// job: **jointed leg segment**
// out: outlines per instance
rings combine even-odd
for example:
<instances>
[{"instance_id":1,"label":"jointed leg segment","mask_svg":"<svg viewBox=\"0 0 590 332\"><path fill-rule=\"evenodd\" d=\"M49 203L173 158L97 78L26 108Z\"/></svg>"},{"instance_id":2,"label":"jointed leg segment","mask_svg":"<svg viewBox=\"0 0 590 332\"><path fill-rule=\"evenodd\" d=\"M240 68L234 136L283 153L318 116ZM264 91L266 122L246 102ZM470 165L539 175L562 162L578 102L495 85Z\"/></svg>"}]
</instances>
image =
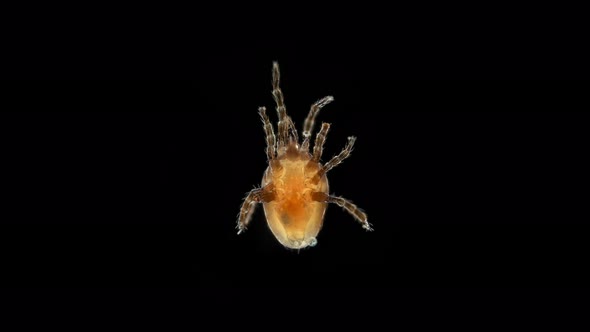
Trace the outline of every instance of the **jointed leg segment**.
<instances>
[{"instance_id":1,"label":"jointed leg segment","mask_svg":"<svg viewBox=\"0 0 590 332\"><path fill-rule=\"evenodd\" d=\"M329 123L322 123L322 126L316 137L314 144L313 155L312 160L315 162L319 162L323 152L323 146L325 142L328 131L329 131L330 125Z\"/></svg>"},{"instance_id":2,"label":"jointed leg segment","mask_svg":"<svg viewBox=\"0 0 590 332\"><path fill-rule=\"evenodd\" d=\"M307 117L304 123L303 134L304 140L302 144L302 150L307 151L310 143L311 133L315 124L315 119L320 110L335 99L331 96L327 96L319 100L312 105Z\"/></svg>"},{"instance_id":3,"label":"jointed leg segment","mask_svg":"<svg viewBox=\"0 0 590 332\"><path fill-rule=\"evenodd\" d=\"M276 139L273 127L266 113L266 107L259 107L259 113L263 122L264 130L265 132L267 145L266 150L267 157L269 161L276 159Z\"/></svg>"},{"instance_id":4,"label":"jointed leg segment","mask_svg":"<svg viewBox=\"0 0 590 332\"><path fill-rule=\"evenodd\" d=\"M350 201L341 197L329 196L327 202L334 203L343 208L353 216L356 220L360 222L363 228L369 231L372 231L371 225L367 222L367 215L363 211Z\"/></svg>"},{"instance_id":5,"label":"jointed leg segment","mask_svg":"<svg viewBox=\"0 0 590 332\"><path fill-rule=\"evenodd\" d=\"M345 147L341 152L326 163L318 173L318 176L322 176L336 166L349 157L353 149L354 144L357 138L352 136L348 137L348 141Z\"/></svg>"},{"instance_id":6,"label":"jointed leg segment","mask_svg":"<svg viewBox=\"0 0 590 332\"><path fill-rule=\"evenodd\" d=\"M276 197L274 191L274 185L271 183L262 188L257 188L250 191L244 200L240 209L237 225L238 230L238 234L239 234L246 230L247 226L248 225L255 210L256 204L264 202L269 202L273 201Z\"/></svg>"},{"instance_id":7,"label":"jointed leg segment","mask_svg":"<svg viewBox=\"0 0 590 332\"><path fill-rule=\"evenodd\" d=\"M298 133L294 124L290 116L287 116L288 122L289 136L294 142L298 143L299 141Z\"/></svg>"},{"instance_id":8,"label":"jointed leg segment","mask_svg":"<svg viewBox=\"0 0 590 332\"><path fill-rule=\"evenodd\" d=\"M280 83L280 75L279 66L277 62L273 62L272 81L272 86L273 88L272 93L275 101L277 105L276 109L278 114L279 119L278 124L278 148L282 147L286 144L287 140L289 123L286 112L286 108L284 104L284 97L279 85Z\"/></svg>"},{"instance_id":9,"label":"jointed leg segment","mask_svg":"<svg viewBox=\"0 0 590 332\"><path fill-rule=\"evenodd\" d=\"M360 222L363 228L368 231L372 231L371 224L367 220L367 215L363 211L350 201L344 198L335 196L320 192L316 192L312 194L312 199L316 201L322 202L333 203L343 208L350 214L359 222Z\"/></svg>"},{"instance_id":10,"label":"jointed leg segment","mask_svg":"<svg viewBox=\"0 0 590 332\"><path fill-rule=\"evenodd\" d=\"M240 210L238 222L237 226L238 230L238 235L245 231L247 226L251 219L252 215L255 210L257 204L261 202L263 189L262 188L258 188L250 191L244 200Z\"/></svg>"}]
</instances>

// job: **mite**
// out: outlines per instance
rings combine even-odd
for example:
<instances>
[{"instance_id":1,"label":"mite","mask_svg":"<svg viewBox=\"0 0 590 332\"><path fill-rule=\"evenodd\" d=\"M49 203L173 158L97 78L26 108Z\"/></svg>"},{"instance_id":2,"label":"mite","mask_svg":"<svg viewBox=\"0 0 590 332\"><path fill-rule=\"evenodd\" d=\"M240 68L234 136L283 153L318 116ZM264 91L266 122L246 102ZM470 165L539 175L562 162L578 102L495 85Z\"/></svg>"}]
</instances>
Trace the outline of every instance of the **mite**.
<instances>
[{"instance_id":1,"label":"mite","mask_svg":"<svg viewBox=\"0 0 590 332\"><path fill-rule=\"evenodd\" d=\"M280 78L279 64L273 61L272 74L272 92L278 115L277 136L266 113L266 107L260 107L259 111L266 137L266 151L268 166L264 173L261 186L250 191L245 198L240 210L237 223L238 235L245 231L258 203L262 203L268 225L276 239L286 248L298 249L317 245L317 236L321 228L328 203L334 203L346 210L359 222L365 230L372 231L371 225L367 220L367 215L350 201L344 198L330 195L327 173L351 155L356 138L348 136L348 142L343 150L323 165L320 161L326 137L330 127L330 123L323 123L315 138L313 149L310 148L311 135L317 115L322 108L334 100L332 96L324 97L313 104L304 122L301 143L295 125L286 111L283 94L279 86Z\"/></svg>"}]
</instances>

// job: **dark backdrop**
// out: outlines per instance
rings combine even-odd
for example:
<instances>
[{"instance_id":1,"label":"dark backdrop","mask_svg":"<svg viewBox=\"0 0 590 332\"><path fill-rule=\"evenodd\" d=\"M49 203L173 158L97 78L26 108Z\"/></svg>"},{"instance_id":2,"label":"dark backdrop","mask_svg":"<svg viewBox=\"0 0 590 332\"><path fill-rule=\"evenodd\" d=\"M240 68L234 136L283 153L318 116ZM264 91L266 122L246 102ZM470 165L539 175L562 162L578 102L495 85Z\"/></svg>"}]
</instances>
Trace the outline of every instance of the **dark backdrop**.
<instances>
[{"instance_id":1,"label":"dark backdrop","mask_svg":"<svg viewBox=\"0 0 590 332\"><path fill-rule=\"evenodd\" d=\"M319 120L333 123L324 154L329 157L339 152L350 134L359 137L353 155L330 173L331 191L354 201L367 212L376 232L366 233L350 216L334 205L329 207L317 247L299 252L283 249L268 230L261 208L257 212L248 231L239 237L235 233L236 217L244 194L260 182L265 163L263 130L256 110L259 105L273 106L270 91L270 61L253 61L246 70L253 75L232 75L232 65L215 69L225 80L159 81L44 82L12 84L20 102L3 120L5 178L8 182L3 237L7 250L16 254L13 263L24 268L14 270L21 284L32 285L219 286L223 287L282 286L477 286L584 285L579 263L588 247L584 237L588 229L584 218L575 213L584 200L579 195L586 119L574 100L586 87L581 84L558 82L486 82L369 80L356 77L336 78L318 65L313 71L295 62L283 62L284 91L289 112L299 126L313 101L329 93L337 100L322 111Z\"/></svg>"},{"instance_id":2,"label":"dark backdrop","mask_svg":"<svg viewBox=\"0 0 590 332\"><path fill-rule=\"evenodd\" d=\"M138 289L182 288L210 294L219 308L225 308L227 298L239 298L239 308L247 308L255 299L336 305L356 294L372 312L381 300L403 308L408 303L420 303L411 289L491 289L522 289L587 287L588 225L583 209L586 202L587 82L537 79L578 76L573 64L540 66L546 58L527 57L528 53L480 52L466 53L452 46L435 57L425 47L398 54L367 42L335 46L300 44L279 49L218 43L194 53L131 53L115 60L98 54L93 57L62 58L53 65L23 66L22 76L46 80L4 82L5 107L1 123L4 198L1 237L3 276L7 287L127 288ZM317 247L294 252L280 246L266 226L262 210L258 209L247 232L237 237L234 225L244 193L260 183L265 164L263 129L257 113L258 105L274 110L270 91L271 61L280 60L287 110L300 127L311 103L326 95L334 95L336 100L322 111L318 120L333 123L325 148L326 158L339 152L350 134L359 137L353 155L329 174L332 192L351 199L366 211L376 231L367 234L351 217L336 206L329 206ZM87 78L100 80L47 80L59 78ZM462 80L466 78L502 78L506 80ZM397 301L400 292L414 302ZM442 307L456 295L435 302ZM184 300L199 302L200 296L187 296Z\"/></svg>"}]
</instances>

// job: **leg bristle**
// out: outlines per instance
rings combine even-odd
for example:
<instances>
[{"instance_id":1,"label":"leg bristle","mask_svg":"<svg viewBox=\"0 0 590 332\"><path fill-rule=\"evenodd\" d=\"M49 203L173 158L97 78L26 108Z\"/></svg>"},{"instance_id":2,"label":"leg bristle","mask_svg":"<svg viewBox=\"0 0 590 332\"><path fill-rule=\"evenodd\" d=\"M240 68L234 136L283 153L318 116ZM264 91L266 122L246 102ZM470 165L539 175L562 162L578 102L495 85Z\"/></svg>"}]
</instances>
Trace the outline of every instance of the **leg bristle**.
<instances>
[{"instance_id":1,"label":"leg bristle","mask_svg":"<svg viewBox=\"0 0 590 332\"><path fill-rule=\"evenodd\" d=\"M350 214L359 222L360 222L363 228L368 231L373 231L371 225L367 219L367 214L350 201L344 198L330 195L327 200L327 202L336 204L344 209Z\"/></svg>"},{"instance_id":2,"label":"leg bristle","mask_svg":"<svg viewBox=\"0 0 590 332\"><path fill-rule=\"evenodd\" d=\"M284 102L284 97L281 89L280 88L280 72L278 62L273 62L272 79L272 88L273 86L272 94L276 104L276 109L279 117L278 124L278 147L279 149L283 147L287 144L288 136L288 128L289 124L287 118L286 108Z\"/></svg>"},{"instance_id":3,"label":"leg bristle","mask_svg":"<svg viewBox=\"0 0 590 332\"><path fill-rule=\"evenodd\" d=\"M273 127L266 113L266 107L259 107L259 113L263 122L264 129L265 133L267 146L266 148L266 152L268 160L271 161L276 158L276 138Z\"/></svg>"},{"instance_id":4,"label":"leg bristle","mask_svg":"<svg viewBox=\"0 0 590 332\"><path fill-rule=\"evenodd\" d=\"M315 162L319 162L321 157L323 153L323 146L324 146L327 135L330 128L330 124L328 123L322 123L322 126L316 137L314 144L313 155L312 160Z\"/></svg>"},{"instance_id":5,"label":"leg bristle","mask_svg":"<svg viewBox=\"0 0 590 332\"><path fill-rule=\"evenodd\" d=\"M240 209L239 217L237 222L238 234L243 233L246 229L251 219L253 213L256 207L256 204L260 202L263 189L262 188L258 188L250 191L244 200Z\"/></svg>"},{"instance_id":6,"label":"leg bristle","mask_svg":"<svg viewBox=\"0 0 590 332\"><path fill-rule=\"evenodd\" d=\"M334 100L333 96L326 96L316 102L312 105L307 117L305 120L303 130L303 141L301 149L305 151L308 151L311 138L311 134L313 130L315 124L315 120L317 115L322 108Z\"/></svg>"},{"instance_id":7,"label":"leg bristle","mask_svg":"<svg viewBox=\"0 0 590 332\"><path fill-rule=\"evenodd\" d=\"M345 147L339 154L335 156L325 164L321 171L322 174L326 174L326 173L349 157L353 149L356 139L356 137L349 137L347 143Z\"/></svg>"}]
</instances>

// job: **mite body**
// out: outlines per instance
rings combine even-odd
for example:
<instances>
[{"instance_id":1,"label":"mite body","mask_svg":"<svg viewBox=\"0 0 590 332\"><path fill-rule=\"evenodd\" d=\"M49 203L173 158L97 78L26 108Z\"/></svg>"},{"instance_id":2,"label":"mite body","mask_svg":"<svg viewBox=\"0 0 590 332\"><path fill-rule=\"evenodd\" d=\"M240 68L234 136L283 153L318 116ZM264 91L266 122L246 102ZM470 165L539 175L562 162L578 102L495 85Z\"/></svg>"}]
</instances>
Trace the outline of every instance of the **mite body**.
<instances>
[{"instance_id":1,"label":"mite body","mask_svg":"<svg viewBox=\"0 0 590 332\"><path fill-rule=\"evenodd\" d=\"M315 138L313 151L310 151L310 140L316 117L321 108L334 100L331 96L324 97L312 105L304 124L303 133L303 141L299 143L298 133L291 118L287 115L282 92L279 86L280 76L278 62L273 62L272 94L277 105L278 121L278 135L277 136L263 106L258 109L263 122L267 145L266 150L269 165L264 174L261 187L250 191L244 200L238 218L238 235L245 230L258 203L262 203L268 225L277 240L285 247L295 249L313 246L317 243L316 238L322 226L324 216L328 203L334 203L342 207L358 220L366 230L372 230L365 213L351 202L341 197L330 195L327 172L340 163L350 155L356 138L350 136L344 149L322 166L320 162L324 143L330 127L329 123L323 123Z\"/></svg>"}]
</instances>

